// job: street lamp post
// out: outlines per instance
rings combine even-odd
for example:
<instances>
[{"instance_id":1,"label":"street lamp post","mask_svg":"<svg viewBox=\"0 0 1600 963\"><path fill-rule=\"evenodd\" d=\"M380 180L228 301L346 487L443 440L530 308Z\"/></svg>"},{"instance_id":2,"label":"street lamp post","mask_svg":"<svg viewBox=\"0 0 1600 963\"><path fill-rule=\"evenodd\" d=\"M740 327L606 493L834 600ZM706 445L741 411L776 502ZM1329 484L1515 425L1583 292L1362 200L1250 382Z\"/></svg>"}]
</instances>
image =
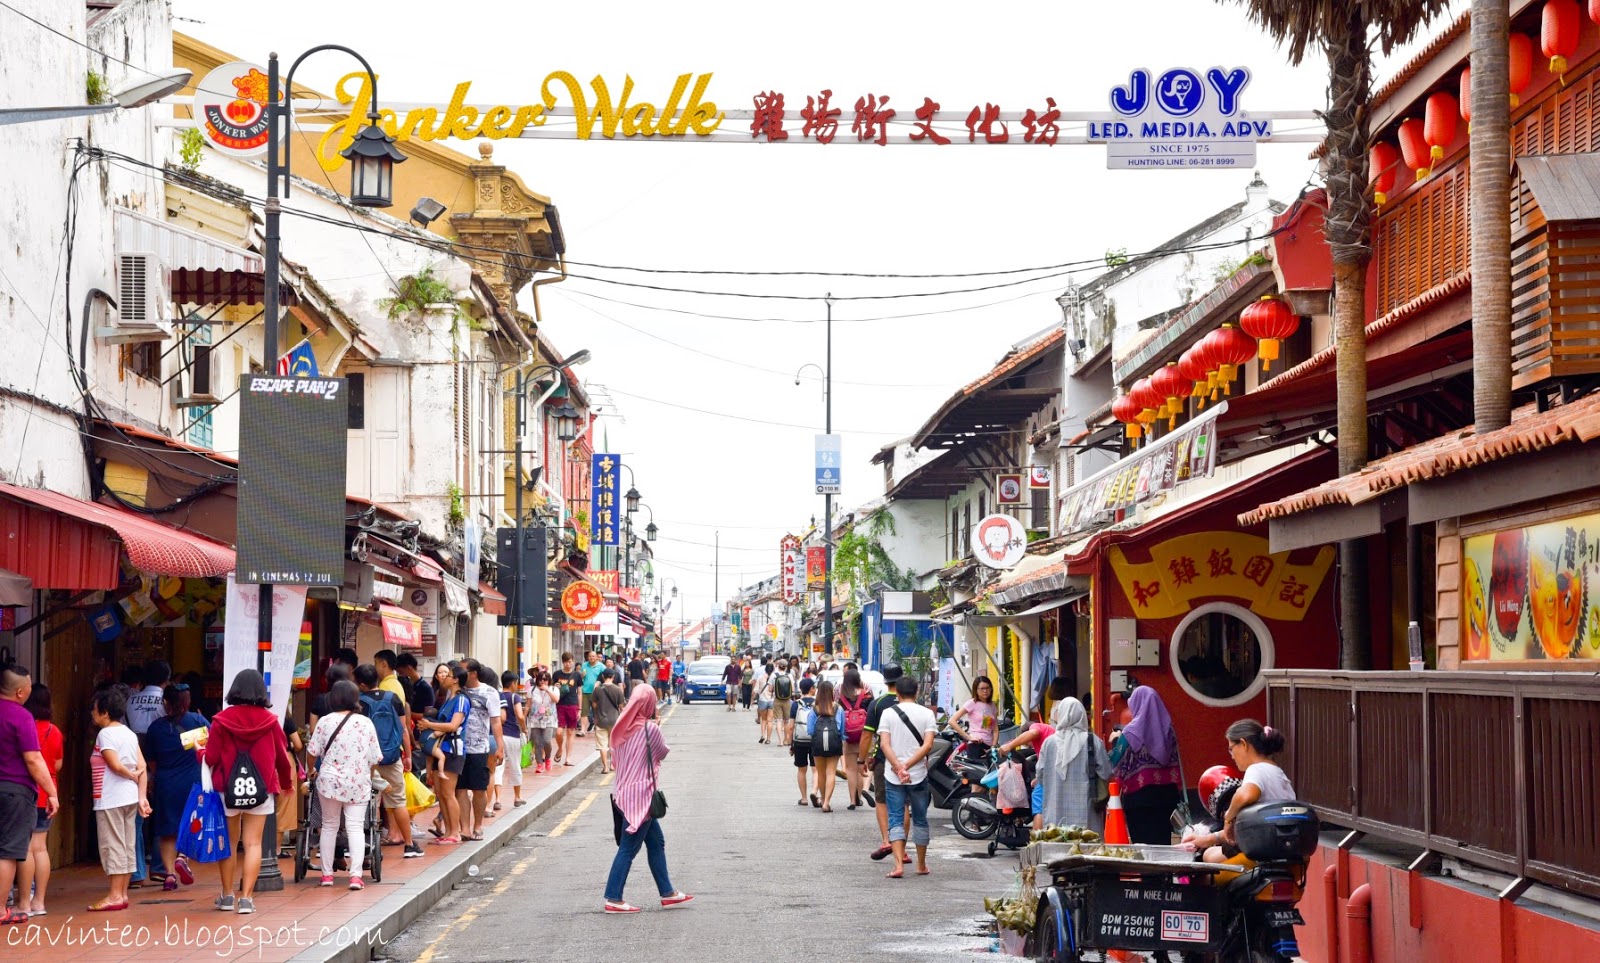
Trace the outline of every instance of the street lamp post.
<instances>
[{"instance_id":1,"label":"street lamp post","mask_svg":"<svg viewBox=\"0 0 1600 963\"><path fill-rule=\"evenodd\" d=\"M832 595L832 576L833 548L831 522L832 517L833 495L825 492L825 516L823 536L824 553L824 585L823 614L825 654L832 655L835 649L833 634ZM824 380L825 434L832 434L831 360L832 356L832 304L830 292L825 300L826 307L825 364L819 368ZM814 364L806 364L796 375L795 383L800 385L800 373L809 367L819 367Z\"/></svg>"},{"instance_id":2,"label":"street lamp post","mask_svg":"<svg viewBox=\"0 0 1600 963\"><path fill-rule=\"evenodd\" d=\"M522 464L529 406L526 395L527 388L538 383L530 374L548 370L554 377L552 384L532 407L539 407L557 390L563 378L563 368L587 362L591 353L584 348L559 363L540 365L528 372L518 371L516 390L514 457L514 523L516 534L516 549L513 562L514 588L510 609L520 678L525 678L527 669L524 644L526 619L522 603L524 592L524 524ZM557 438L564 445L577 437L578 412L567 402L555 411ZM537 484L536 472L530 481Z\"/></svg>"},{"instance_id":3,"label":"street lamp post","mask_svg":"<svg viewBox=\"0 0 1600 963\"><path fill-rule=\"evenodd\" d=\"M339 50L359 60L373 86L367 124L341 154L352 163L350 202L357 206L380 208L391 206L393 165L407 159L377 124L380 118L375 73L362 55L342 45L324 44L303 52L291 65L280 92L278 53L269 54L267 103L268 137L267 166L268 186L265 204L264 245L265 268L263 362L269 374L276 372L279 350L281 209L280 194L289 195L291 154L283 145L292 125L292 79L300 64L310 55L324 50ZM272 650L273 604L273 583L259 585L257 669L267 677L267 654ZM279 891L284 886L277 858L263 859L256 888L262 891ZM263 844L275 855L280 845L275 815L269 815L263 830Z\"/></svg>"}]
</instances>

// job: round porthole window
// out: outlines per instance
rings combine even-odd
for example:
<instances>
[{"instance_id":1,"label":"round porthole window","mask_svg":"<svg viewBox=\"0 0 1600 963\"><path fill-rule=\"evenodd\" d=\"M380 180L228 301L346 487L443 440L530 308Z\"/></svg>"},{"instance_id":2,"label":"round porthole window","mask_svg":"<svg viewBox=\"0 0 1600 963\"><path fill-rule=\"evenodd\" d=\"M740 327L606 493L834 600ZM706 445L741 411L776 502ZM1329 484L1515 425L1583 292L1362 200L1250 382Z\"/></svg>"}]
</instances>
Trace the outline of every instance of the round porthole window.
<instances>
[{"instance_id":1,"label":"round porthole window","mask_svg":"<svg viewBox=\"0 0 1600 963\"><path fill-rule=\"evenodd\" d=\"M1179 624L1171 641L1171 666L1175 677L1186 692L1200 703L1216 706L1242 705L1257 695L1265 685L1263 671L1273 667L1274 651L1271 636L1262 620L1246 609L1229 603L1211 603L1193 610Z\"/></svg>"}]
</instances>

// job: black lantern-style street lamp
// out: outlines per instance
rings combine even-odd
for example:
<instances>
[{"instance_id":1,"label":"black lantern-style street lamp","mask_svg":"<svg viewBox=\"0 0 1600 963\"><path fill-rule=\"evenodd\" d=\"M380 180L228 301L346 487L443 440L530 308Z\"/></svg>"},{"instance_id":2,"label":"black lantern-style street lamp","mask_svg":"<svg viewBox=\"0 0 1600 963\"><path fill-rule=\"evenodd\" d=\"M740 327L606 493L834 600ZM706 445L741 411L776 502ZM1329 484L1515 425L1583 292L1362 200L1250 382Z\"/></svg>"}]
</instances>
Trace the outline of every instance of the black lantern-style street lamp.
<instances>
[{"instance_id":1,"label":"black lantern-style street lamp","mask_svg":"<svg viewBox=\"0 0 1600 963\"><path fill-rule=\"evenodd\" d=\"M372 114L368 117L373 122L360 130L349 147L339 153L351 163L351 177L350 202L357 206L372 208L387 208L393 204L393 164L406 161L406 157L394 144L395 139L387 134L377 125L378 115Z\"/></svg>"},{"instance_id":2,"label":"black lantern-style street lamp","mask_svg":"<svg viewBox=\"0 0 1600 963\"><path fill-rule=\"evenodd\" d=\"M555 420L557 438L564 443L570 442L577 438L578 430L579 412L569 402L551 411L550 416Z\"/></svg>"},{"instance_id":3,"label":"black lantern-style street lamp","mask_svg":"<svg viewBox=\"0 0 1600 963\"><path fill-rule=\"evenodd\" d=\"M646 526L646 540L649 542L656 542L659 531L658 526L652 521Z\"/></svg>"},{"instance_id":4,"label":"black lantern-style street lamp","mask_svg":"<svg viewBox=\"0 0 1600 963\"><path fill-rule=\"evenodd\" d=\"M636 513L642 496L638 491L636 487L630 487L629 491L625 494L626 510L630 515Z\"/></svg>"}]
</instances>

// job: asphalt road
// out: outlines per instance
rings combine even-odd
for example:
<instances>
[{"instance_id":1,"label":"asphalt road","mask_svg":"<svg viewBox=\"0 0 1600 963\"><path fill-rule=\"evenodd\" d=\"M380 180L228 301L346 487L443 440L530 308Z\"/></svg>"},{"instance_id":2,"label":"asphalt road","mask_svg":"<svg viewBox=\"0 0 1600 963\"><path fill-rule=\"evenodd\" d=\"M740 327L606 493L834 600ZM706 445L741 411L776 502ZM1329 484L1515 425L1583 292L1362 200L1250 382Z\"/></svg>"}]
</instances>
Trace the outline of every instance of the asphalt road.
<instances>
[{"instance_id":1,"label":"asphalt road","mask_svg":"<svg viewBox=\"0 0 1600 963\"><path fill-rule=\"evenodd\" d=\"M982 896L1003 894L1016 874L1016 857L1003 849L995 859L955 833L945 810L932 810L931 876L886 880L887 863L866 858L879 839L871 809L848 810L842 781L831 814L798 806L792 761L783 748L758 744L753 712L732 714L713 703L671 709L664 728L673 752L659 772L671 807L664 826L673 885L696 896L691 905L662 911L642 850L635 862L625 896L645 911L628 917L603 914L604 882L615 851L606 777L593 775L446 898L381 951L379 956L407 963L555 960L564 963L608 963L640 957L677 963L746 960L773 963L826 960L941 961L997 959Z\"/></svg>"}]
</instances>

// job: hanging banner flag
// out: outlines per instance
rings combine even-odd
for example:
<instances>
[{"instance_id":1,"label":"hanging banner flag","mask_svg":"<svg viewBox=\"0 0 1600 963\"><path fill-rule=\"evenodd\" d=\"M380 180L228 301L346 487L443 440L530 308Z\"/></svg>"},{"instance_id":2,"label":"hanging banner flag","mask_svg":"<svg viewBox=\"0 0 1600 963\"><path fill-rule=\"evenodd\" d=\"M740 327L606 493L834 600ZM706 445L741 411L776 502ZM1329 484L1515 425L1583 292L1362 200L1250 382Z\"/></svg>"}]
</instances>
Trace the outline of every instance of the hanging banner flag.
<instances>
[{"instance_id":1,"label":"hanging banner flag","mask_svg":"<svg viewBox=\"0 0 1600 963\"><path fill-rule=\"evenodd\" d=\"M841 472L842 436L835 434L818 434L816 438L815 455L815 493L820 494L831 494L836 495L841 493Z\"/></svg>"},{"instance_id":2,"label":"hanging banner flag","mask_svg":"<svg viewBox=\"0 0 1600 963\"><path fill-rule=\"evenodd\" d=\"M805 557L806 585L808 590L821 591L825 590L826 572L826 548L822 546L814 546L806 548Z\"/></svg>"},{"instance_id":3,"label":"hanging banner flag","mask_svg":"<svg viewBox=\"0 0 1600 963\"><path fill-rule=\"evenodd\" d=\"M1019 474L1002 474L997 476L996 485L996 504L1001 505L1020 505L1023 501L1023 476Z\"/></svg>"},{"instance_id":4,"label":"hanging banner flag","mask_svg":"<svg viewBox=\"0 0 1600 963\"><path fill-rule=\"evenodd\" d=\"M616 547L619 543L618 534L621 524L621 519L617 504L617 494L621 463L620 455L606 453L597 453L592 456L591 492L591 542L595 545Z\"/></svg>"},{"instance_id":5,"label":"hanging banner flag","mask_svg":"<svg viewBox=\"0 0 1600 963\"><path fill-rule=\"evenodd\" d=\"M304 616L307 587L303 585L274 584L272 592L273 620L271 650L266 660L266 674L272 711L281 718L287 710ZM237 583L232 575L228 575L224 617L222 691L227 693L239 671L257 668L258 650L260 585L251 583Z\"/></svg>"},{"instance_id":6,"label":"hanging banner flag","mask_svg":"<svg viewBox=\"0 0 1600 963\"><path fill-rule=\"evenodd\" d=\"M303 339L278 359L277 372L280 376L318 378L319 374L318 363L308 339Z\"/></svg>"},{"instance_id":7,"label":"hanging banner flag","mask_svg":"<svg viewBox=\"0 0 1600 963\"><path fill-rule=\"evenodd\" d=\"M805 568L804 556L801 550L801 540L795 535L785 535L780 544L780 567L782 596L786 605L798 605L803 600L805 589L803 580Z\"/></svg>"}]
</instances>

